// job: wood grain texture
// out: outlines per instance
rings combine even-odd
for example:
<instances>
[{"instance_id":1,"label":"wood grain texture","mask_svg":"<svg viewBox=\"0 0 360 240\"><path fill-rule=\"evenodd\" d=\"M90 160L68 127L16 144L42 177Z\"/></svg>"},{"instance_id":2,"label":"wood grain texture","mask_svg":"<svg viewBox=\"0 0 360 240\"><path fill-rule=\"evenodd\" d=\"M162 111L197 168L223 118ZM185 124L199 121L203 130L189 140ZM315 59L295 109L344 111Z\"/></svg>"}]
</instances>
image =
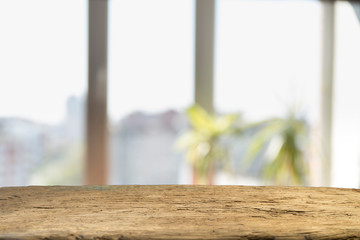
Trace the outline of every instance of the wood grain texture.
<instances>
[{"instance_id":1,"label":"wood grain texture","mask_svg":"<svg viewBox=\"0 0 360 240\"><path fill-rule=\"evenodd\" d=\"M45 187L0 188L0 239L339 239L360 238L360 190L350 189L294 187L256 187L234 186L180 186L95 186L65 187L61 186Z\"/></svg>"}]
</instances>

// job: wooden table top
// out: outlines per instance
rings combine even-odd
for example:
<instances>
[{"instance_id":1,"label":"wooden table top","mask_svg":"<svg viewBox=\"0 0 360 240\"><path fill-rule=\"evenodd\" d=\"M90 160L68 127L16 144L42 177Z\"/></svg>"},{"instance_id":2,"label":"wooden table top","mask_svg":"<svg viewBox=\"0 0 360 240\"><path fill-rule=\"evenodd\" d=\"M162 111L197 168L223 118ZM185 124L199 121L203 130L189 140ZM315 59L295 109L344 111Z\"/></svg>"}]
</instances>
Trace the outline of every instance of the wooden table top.
<instances>
[{"instance_id":1,"label":"wooden table top","mask_svg":"<svg viewBox=\"0 0 360 240\"><path fill-rule=\"evenodd\" d=\"M26 187L0 188L0 239L337 239L360 238L360 190L350 189L295 187L260 187L238 186L217 186L163 185L161 186L80 186Z\"/></svg>"}]
</instances>

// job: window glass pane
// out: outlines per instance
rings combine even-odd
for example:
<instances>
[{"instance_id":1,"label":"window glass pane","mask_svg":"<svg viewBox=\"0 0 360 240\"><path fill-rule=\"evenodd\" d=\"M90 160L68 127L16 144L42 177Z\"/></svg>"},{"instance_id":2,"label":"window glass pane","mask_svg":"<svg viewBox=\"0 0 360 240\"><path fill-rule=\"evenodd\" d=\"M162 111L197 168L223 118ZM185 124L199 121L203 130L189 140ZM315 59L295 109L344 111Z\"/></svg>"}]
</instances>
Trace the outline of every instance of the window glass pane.
<instances>
[{"instance_id":1,"label":"window glass pane","mask_svg":"<svg viewBox=\"0 0 360 240\"><path fill-rule=\"evenodd\" d=\"M334 108L333 112L334 116L333 127L333 186L340 187L359 187L360 181L360 150L360 96L359 92L360 86L359 82L360 76L360 70L359 66L360 58L360 24L351 5L346 2L338 2L336 5L336 35L335 42L336 46L335 50L335 70L334 93Z\"/></svg>"},{"instance_id":2,"label":"window glass pane","mask_svg":"<svg viewBox=\"0 0 360 240\"><path fill-rule=\"evenodd\" d=\"M86 89L87 53L87 5L85 0L13 0L0 1L0 64L1 68L0 77L0 186L9 186L35 184L77 184L82 183L82 172L84 104L84 94Z\"/></svg>"},{"instance_id":3,"label":"window glass pane","mask_svg":"<svg viewBox=\"0 0 360 240\"><path fill-rule=\"evenodd\" d=\"M313 1L256 1L222 0L217 2L215 81L215 104L218 112L240 112L245 122L253 122L276 117L285 118L289 111L296 109L298 115L303 117L310 122L312 131L318 131L320 89L321 19L321 6L319 2ZM236 161L242 161L241 152L247 144L239 143L235 151ZM247 183L246 179L238 183ZM235 171L240 171L238 167Z\"/></svg>"},{"instance_id":4,"label":"window glass pane","mask_svg":"<svg viewBox=\"0 0 360 240\"><path fill-rule=\"evenodd\" d=\"M291 103L299 102L308 113L317 112L314 102L318 102L319 91L321 22L320 21L320 4L316 2L302 1L252 1L220 0L218 4L218 13L216 41L216 106L219 111L241 111L248 119L258 119L282 114Z\"/></svg>"},{"instance_id":5,"label":"window glass pane","mask_svg":"<svg viewBox=\"0 0 360 240\"><path fill-rule=\"evenodd\" d=\"M112 0L109 5L109 119L111 124L110 159L110 184L145 184L178 183L179 176L178 172L182 162L181 156L173 150L173 145L179 131L186 124L181 110L193 103L193 64L194 0L188 0Z\"/></svg>"}]
</instances>

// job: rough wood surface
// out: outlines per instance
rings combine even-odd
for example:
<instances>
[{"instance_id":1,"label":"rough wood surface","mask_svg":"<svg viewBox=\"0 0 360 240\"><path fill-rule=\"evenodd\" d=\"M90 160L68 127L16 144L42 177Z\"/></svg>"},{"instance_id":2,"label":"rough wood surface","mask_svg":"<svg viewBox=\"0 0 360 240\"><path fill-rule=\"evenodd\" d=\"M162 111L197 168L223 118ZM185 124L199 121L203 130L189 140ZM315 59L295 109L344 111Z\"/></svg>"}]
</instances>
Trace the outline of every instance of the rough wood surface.
<instances>
[{"instance_id":1,"label":"rough wood surface","mask_svg":"<svg viewBox=\"0 0 360 240\"><path fill-rule=\"evenodd\" d=\"M57 187L38 187L0 188L0 239L339 239L360 238L360 190L327 188L285 187L208 186L99 186Z\"/></svg>"}]
</instances>

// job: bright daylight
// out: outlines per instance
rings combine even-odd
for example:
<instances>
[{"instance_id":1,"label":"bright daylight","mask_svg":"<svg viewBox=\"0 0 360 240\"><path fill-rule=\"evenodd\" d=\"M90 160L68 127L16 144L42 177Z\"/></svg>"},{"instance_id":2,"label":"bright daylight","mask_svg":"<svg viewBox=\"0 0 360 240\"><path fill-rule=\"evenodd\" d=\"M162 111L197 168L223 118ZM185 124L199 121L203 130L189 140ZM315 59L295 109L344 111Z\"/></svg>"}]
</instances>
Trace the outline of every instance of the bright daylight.
<instances>
[{"instance_id":1,"label":"bright daylight","mask_svg":"<svg viewBox=\"0 0 360 240\"><path fill-rule=\"evenodd\" d=\"M330 39L323 36L325 23L322 6L318 1L280 1L218 0L214 4L213 47L209 48L213 55L212 68L204 68L212 73L204 82L197 80L197 50L196 40L198 32L196 28L196 2L192 0L111 0L108 5L107 26L107 84L106 91L107 112L106 116L107 142L105 146L107 167L106 184L195 184L284 185L360 187L360 113L358 87L359 69L356 64L360 59L360 28L359 19L352 5L346 2L337 2L335 6L336 14L333 41L333 69L324 68L323 52ZM86 183L87 169L87 116L89 43L88 2L84 0L2 0L0 4L0 28L1 32L0 57L0 186L55 185L79 185ZM202 98L212 104L212 109L202 105L197 98ZM331 132L329 141L325 140L323 131ZM326 81L331 81L331 90L324 86ZM332 76L330 80L322 77L330 72ZM327 154L323 153L323 145L328 146ZM329 175L328 181L324 181L323 175Z\"/></svg>"},{"instance_id":2,"label":"bright daylight","mask_svg":"<svg viewBox=\"0 0 360 240\"><path fill-rule=\"evenodd\" d=\"M298 239L314 240L360 239L360 66L360 0L0 0L0 240L95 240L151 240Z\"/></svg>"}]
</instances>

